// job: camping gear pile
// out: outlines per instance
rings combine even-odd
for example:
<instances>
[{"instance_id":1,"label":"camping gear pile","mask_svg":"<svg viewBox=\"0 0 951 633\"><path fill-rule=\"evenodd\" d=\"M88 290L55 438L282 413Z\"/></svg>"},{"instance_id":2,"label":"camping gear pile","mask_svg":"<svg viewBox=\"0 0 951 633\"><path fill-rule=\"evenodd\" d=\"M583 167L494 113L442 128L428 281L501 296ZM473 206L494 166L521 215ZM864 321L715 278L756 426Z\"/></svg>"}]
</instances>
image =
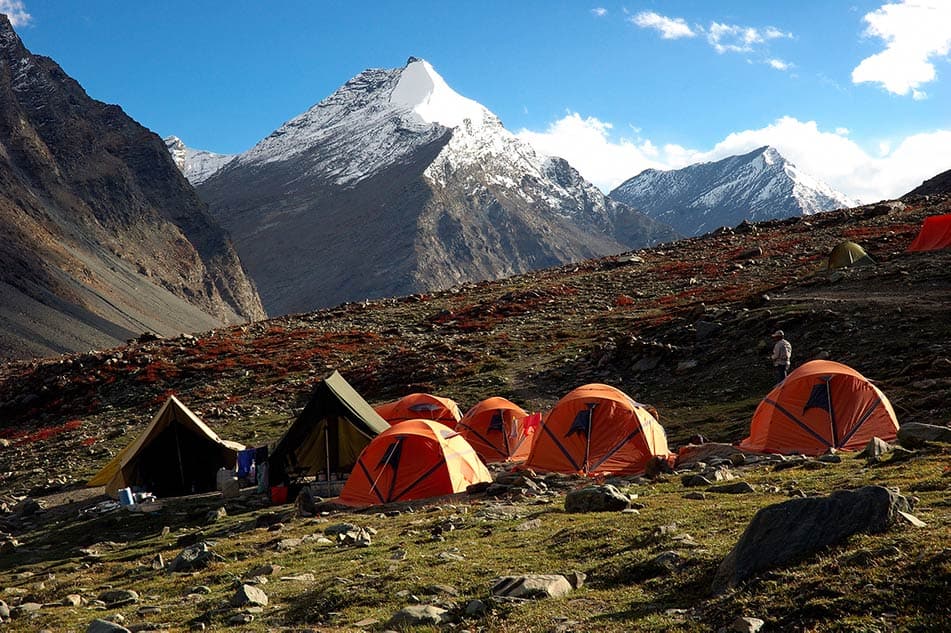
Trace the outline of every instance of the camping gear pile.
<instances>
[{"instance_id":1,"label":"camping gear pile","mask_svg":"<svg viewBox=\"0 0 951 633\"><path fill-rule=\"evenodd\" d=\"M602 384L582 385L562 397L544 418L498 396L475 404L464 416L451 398L416 393L373 409L337 371L318 383L304 409L270 451L267 446L246 449L243 445L223 440L172 395L141 434L88 482L89 486L105 486L107 493L128 505L145 498L175 496L219 490L231 497L243 485L256 485L258 492L267 492L274 504L294 500L306 481L311 494L338 498L342 504L361 507L462 493L471 485L493 481L485 464L502 463L518 468L591 477L638 475L676 462L655 408L637 402L615 387ZM810 361L793 371L762 400L753 416L749 435L737 447L751 452L816 455L835 450L858 451L874 436L886 441L895 439L899 426L892 406L881 391L854 369L832 361Z\"/></svg>"}]
</instances>

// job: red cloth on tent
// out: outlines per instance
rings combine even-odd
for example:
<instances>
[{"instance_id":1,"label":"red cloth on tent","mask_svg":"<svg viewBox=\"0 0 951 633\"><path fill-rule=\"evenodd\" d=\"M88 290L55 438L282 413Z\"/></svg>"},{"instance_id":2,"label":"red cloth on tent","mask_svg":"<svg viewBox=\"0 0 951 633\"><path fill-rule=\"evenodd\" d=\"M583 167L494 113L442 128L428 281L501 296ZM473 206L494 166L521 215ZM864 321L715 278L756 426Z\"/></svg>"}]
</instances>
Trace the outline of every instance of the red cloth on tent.
<instances>
[{"instance_id":1,"label":"red cloth on tent","mask_svg":"<svg viewBox=\"0 0 951 633\"><path fill-rule=\"evenodd\" d=\"M924 221L919 233L907 250L910 252L936 250L951 247L951 214L927 217Z\"/></svg>"}]
</instances>

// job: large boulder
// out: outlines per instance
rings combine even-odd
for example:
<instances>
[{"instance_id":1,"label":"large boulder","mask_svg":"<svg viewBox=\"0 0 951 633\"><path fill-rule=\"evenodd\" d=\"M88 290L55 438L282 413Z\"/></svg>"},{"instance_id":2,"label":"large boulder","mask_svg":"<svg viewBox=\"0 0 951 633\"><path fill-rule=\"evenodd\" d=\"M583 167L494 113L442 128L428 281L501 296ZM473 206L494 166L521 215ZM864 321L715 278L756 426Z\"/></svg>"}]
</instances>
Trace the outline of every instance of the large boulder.
<instances>
[{"instance_id":1,"label":"large boulder","mask_svg":"<svg viewBox=\"0 0 951 633\"><path fill-rule=\"evenodd\" d=\"M200 542L196 544L186 548L181 552L171 561L167 567L168 572L188 572L204 568L215 561L221 561L225 559L214 552L206 542Z\"/></svg>"},{"instance_id":2,"label":"large boulder","mask_svg":"<svg viewBox=\"0 0 951 633\"><path fill-rule=\"evenodd\" d=\"M527 575L525 576L508 576L496 579L491 589L491 595L498 596L527 599L548 598L557 598L568 594L572 589L571 583L562 575Z\"/></svg>"},{"instance_id":3,"label":"large boulder","mask_svg":"<svg viewBox=\"0 0 951 633\"><path fill-rule=\"evenodd\" d=\"M897 434L899 442L903 447L910 448L916 448L924 445L929 442L951 443L951 427L918 423L908 423L899 427Z\"/></svg>"},{"instance_id":4,"label":"large boulder","mask_svg":"<svg viewBox=\"0 0 951 633\"><path fill-rule=\"evenodd\" d=\"M909 512L910 506L904 497L883 487L867 486L853 491L837 491L826 497L799 498L766 507L757 512L733 549L722 562L716 574L711 589L714 594L720 594L736 586L759 572L793 563L823 548L837 544L857 533L881 533L900 518L899 511Z\"/></svg>"},{"instance_id":5,"label":"large boulder","mask_svg":"<svg viewBox=\"0 0 951 633\"><path fill-rule=\"evenodd\" d=\"M85 633L130 633L130 630L116 623L101 619L94 619L88 626Z\"/></svg>"},{"instance_id":6,"label":"large boulder","mask_svg":"<svg viewBox=\"0 0 951 633\"><path fill-rule=\"evenodd\" d=\"M565 510L570 513L581 512L621 511L630 507L630 498L611 484L584 487L586 488L570 491L565 498Z\"/></svg>"}]
</instances>

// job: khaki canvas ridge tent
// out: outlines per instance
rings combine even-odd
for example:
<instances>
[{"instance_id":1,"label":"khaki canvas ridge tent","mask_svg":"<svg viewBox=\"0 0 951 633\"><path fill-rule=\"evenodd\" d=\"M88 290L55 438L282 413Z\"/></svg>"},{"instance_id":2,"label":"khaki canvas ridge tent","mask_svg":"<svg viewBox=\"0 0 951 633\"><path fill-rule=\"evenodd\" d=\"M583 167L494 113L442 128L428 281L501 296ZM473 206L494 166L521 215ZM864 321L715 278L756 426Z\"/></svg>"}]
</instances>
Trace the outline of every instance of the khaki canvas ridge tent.
<instances>
[{"instance_id":1,"label":"khaki canvas ridge tent","mask_svg":"<svg viewBox=\"0 0 951 633\"><path fill-rule=\"evenodd\" d=\"M396 401L376 406L375 411L390 424L412 419L425 419L434 420L453 428L462 417L461 411L456 402L449 398L437 396L425 393L414 393L403 397Z\"/></svg>"},{"instance_id":2,"label":"khaki canvas ridge tent","mask_svg":"<svg viewBox=\"0 0 951 633\"><path fill-rule=\"evenodd\" d=\"M886 441L895 440L899 426L893 408L884 394L860 373L845 365L831 361L815 360L806 363L794 370L761 401L753 415L749 436L738 445L743 449L763 453L819 455L831 449L851 451L862 449L873 436Z\"/></svg>"},{"instance_id":3,"label":"khaki canvas ridge tent","mask_svg":"<svg viewBox=\"0 0 951 633\"><path fill-rule=\"evenodd\" d=\"M269 478L272 484L287 483L292 478L326 473L328 482L333 475L350 473L361 452L373 438L389 428L388 424L338 372L334 372L317 384L305 408L280 439L268 458Z\"/></svg>"},{"instance_id":4,"label":"khaki canvas ridge tent","mask_svg":"<svg viewBox=\"0 0 951 633\"><path fill-rule=\"evenodd\" d=\"M643 473L648 463L655 458L669 459L673 456L669 451L665 432L657 420L654 408L636 402L623 392L611 386L595 383L579 387L565 395L547 415L539 431L524 467L535 470L589 475L630 475Z\"/></svg>"},{"instance_id":5,"label":"khaki canvas ridge tent","mask_svg":"<svg viewBox=\"0 0 951 633\"><path fill-rule=\"evenodd\" d=\"M919 233L907 249L910 252L916 252L938 250L951 247L951 214L926 217Z\"/></svg>"},{"instance_id":6,"label":"khaki canvas ridge tent","mask_svg":"<svg viewBox=\"0 0 951 633\"><path fill-rule=\"evenodd\" d=\"M391 502L431 498L463 492L472 484L492 481L491 475L471 445L457 432L436 421L426 420L409 420L397 423L375 438L361 454L358 462L340 494L339 501L344 504L359 507L373 506Z\"/></svg>"},{"instance_id":7,"label":"khaki canvas ridge tent","mask_svg":"<svg viewBox=\"0 0 951 633\"><path fill-rule=\"evenodd\" d=\"M828 270L833 270L849 266L858 265L862 266L877 264L858 243L847 240L838 244L831 252L827 261L827 266Z\"/></svg>"},{"instance_id":8,"label":"khaki canvas ridge tent","mask_svg":"<svg viewBox=\"0 0 951 633\"><path fill-rule=\"evenodd\" d=\"M88 482L86 486L105 486L107 494L116 498L120 489L128 487L139 487L160 497L178 496L216 490L217 472L220 468L234 468L238 452L245 448L242 444L221 439L175 396L170 396L143 432Z\"/></svg>"}]
</instances>

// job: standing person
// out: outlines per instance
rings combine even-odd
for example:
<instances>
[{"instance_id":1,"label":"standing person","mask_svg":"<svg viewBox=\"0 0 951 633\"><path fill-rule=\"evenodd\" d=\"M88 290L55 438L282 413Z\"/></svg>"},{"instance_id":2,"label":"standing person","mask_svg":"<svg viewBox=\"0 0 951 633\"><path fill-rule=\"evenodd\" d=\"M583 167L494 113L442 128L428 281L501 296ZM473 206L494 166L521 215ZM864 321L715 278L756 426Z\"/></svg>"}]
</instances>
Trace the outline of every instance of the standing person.
<instances>
[{"instance_id":1,"label":"standing person","mask_svg":"<svg viewBox=\"0 0 951 633\"><path fill-rule=\"evenodd\" d=\"M777 384L783 381L787 375L790 365L792 346L785 338L783 330L777 330L772 334L772 338L775 343L773 349L771 357L775 372L775 378Z\"/></svg>"}]
</instances>

